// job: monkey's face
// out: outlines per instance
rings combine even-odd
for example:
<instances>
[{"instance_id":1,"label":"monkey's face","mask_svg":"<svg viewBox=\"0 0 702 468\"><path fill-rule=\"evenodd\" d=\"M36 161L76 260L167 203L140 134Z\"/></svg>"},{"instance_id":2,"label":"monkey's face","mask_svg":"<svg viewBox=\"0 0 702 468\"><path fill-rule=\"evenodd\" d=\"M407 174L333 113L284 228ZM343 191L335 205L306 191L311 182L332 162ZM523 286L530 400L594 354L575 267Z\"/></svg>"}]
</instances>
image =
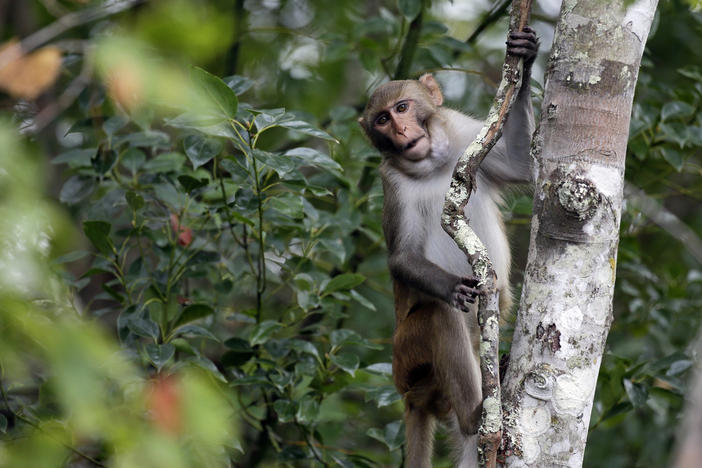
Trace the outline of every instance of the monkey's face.
<instances>
[{"instance_id":1,"label":"monkey's face","mask_svg":"<svg viewBox=\"0 0 702 468\"><path fill-rule=\"evenodd\" d=\"M373 93L359 122L375 147L387 156L414 162L427 158L431 153L431 135L427 130L429 121L441 103L440 99L435 99L431 90L423 82L415 80L405 80L403 81L392 81L382 85ZM434 92L441 98L437 84ZM431 83L435 83L431 77Z\"/></svg>"},{"instance_id":2,"label":"monkey's face","mask_svg":"<svg viewBox=\"0 0 702 468\"><path fill-rule=\"evenodd\" d=\"M388 106L376 115L374 120L371 124L373 133L377 135L377 140L384 140L383 144L385 151L399 155L409 160L415 161L423 159L427 156L431 148L430 136L426 129L424 120L418 115L416 101L412 99L401 99Z\"/></svg>"}]
</instances>

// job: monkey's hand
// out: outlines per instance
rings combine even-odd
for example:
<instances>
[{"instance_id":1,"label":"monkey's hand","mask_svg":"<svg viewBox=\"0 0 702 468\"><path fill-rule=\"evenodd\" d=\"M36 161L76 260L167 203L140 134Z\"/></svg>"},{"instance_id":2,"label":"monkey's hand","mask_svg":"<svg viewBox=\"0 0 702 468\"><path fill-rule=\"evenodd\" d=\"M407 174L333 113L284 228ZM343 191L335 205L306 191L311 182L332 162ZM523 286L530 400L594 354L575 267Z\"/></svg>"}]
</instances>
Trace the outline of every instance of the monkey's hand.
<instances>
[{"instance_id":1,"label":"monkey's hand","mask_svg":"<svg viewBox=\"0 0 702 468\"><path fill-rule=\"evenodd\" d=\"M451 306L464 312L470 312L470 308L469 304L474 304L476 297L480 294L480 290L478 287L478 279L475 277L462 277L454 287L451 299Z\"/></svg>"},{"instance_id":2,"label":"monkey's hand","mask_svg":"<svg viewBox=\"0 0 702 468\"><path fill-rule=\"evenodd\" d=\"M535 32L531 27L525 26L523 31L510 33L507 42L507 54L514 55L524 58L524 77L529 79L532 66L536 57L539 46L539 42Z\"/></svg>"}]
</instances>

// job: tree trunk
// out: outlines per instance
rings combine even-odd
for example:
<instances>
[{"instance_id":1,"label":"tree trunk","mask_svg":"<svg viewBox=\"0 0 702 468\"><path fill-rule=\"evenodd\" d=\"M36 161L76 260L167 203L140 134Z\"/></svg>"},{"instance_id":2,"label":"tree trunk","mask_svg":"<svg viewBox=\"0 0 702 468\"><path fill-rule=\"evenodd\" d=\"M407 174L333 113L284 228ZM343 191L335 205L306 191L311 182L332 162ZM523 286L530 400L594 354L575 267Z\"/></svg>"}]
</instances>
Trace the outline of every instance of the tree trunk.
<instances>
[{"instance_id":1,"label":"tree trunk","mask_svg":"<svg viewBox=\"0 0 702 468\"><path fill-rule=\"evenodd\" d=\"M606 338L612 318L612 305L623 189L626 148L632 102L641 57L658 0L640 0L625 9L622 1L564 0L562 7L547 72L540 127L534 139L535 175L534 213L525 279L511 352L511 359L503 386L503 408L505 415L504 466L533 467L569 466L578 468L582 464L596 381Z\"/></svg>"}]
</instances>

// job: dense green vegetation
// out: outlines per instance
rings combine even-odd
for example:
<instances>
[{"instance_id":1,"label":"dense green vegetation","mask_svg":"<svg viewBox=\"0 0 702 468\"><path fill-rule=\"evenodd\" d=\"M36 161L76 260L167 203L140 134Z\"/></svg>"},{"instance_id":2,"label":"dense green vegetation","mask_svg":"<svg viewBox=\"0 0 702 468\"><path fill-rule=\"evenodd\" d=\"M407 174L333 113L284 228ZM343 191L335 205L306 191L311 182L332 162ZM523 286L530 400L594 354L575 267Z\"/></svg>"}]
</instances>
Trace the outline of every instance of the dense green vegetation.
<instances>
[{"instance_id":1,"label":"dense green vegetation","mask_svg":"<svg viewBox=\"0 0 702 468\"><path fill-rule=\"evenodd\" d=\"M504 53L505 1L491 2L394 1L226 0L126 2L38 0L0 3L0 42L18 38L36 54L14 64L12 75L1 71L8 54L0 56L0 317L0 466L398 466L402 459L402 405L390 379L390 340L393 324L392 297L380 224L382 193L376 171L380 158L361 135L356 119L369 89L384 80L436 72L452 105L481 116L491 101ZM682 1L662 1L641 69L627 157L628 200L622 223L613 324L599 380L585 464L590 467L667 467L682 406L702 304L702 244L694 233L702 231L702 120L701 13ZM520 285L532 203L523 189L509 194L504 209L515 248L515 284ZM543 73L554 12L537 3L533 23L545 42L537 67ZM44 29L61 17L75 19L66 30ZM439 442L439 466L450 466L445 445ZM540 106L541 84L533 82L536 109Z\"/></svg>"}]
</instances>

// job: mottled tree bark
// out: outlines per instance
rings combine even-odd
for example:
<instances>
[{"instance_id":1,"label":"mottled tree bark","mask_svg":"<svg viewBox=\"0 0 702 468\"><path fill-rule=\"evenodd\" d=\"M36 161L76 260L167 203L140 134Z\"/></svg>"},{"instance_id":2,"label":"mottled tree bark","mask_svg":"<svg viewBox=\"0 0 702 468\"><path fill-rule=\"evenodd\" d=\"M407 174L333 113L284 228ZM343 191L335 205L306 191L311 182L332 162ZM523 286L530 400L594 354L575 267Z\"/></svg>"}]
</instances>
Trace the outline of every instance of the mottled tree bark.
<instances>
[{"instance_id":1,"label":"mottled tree bark","mask_svg":"<svg viewBox=\"0 0 702 468\"><path fill-rule=\"evenodd\" d=\"M529 256L509 364L502 390L505 431L503 450L507 467L578 467L582 464L597 376L611 319L624 178L625 158L631 108L641 57L658 0L639 0L625 9L623 1L564 0L547 71L540 126L532 146L536 179Z\"/></svg>"}]
</instances>

